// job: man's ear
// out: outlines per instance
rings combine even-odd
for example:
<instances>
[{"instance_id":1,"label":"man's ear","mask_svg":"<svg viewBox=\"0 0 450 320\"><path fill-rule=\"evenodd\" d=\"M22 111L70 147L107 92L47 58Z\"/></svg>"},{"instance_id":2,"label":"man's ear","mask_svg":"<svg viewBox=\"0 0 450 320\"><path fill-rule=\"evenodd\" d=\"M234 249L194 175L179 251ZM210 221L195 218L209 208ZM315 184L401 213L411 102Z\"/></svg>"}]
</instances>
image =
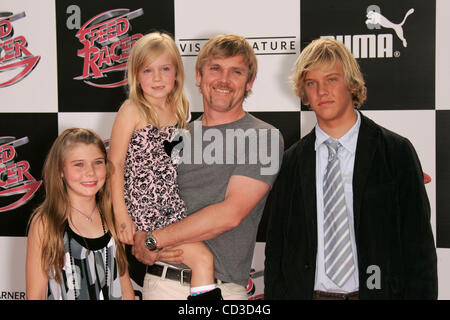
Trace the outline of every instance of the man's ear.
<instances>
[{"instance_id":1,"label":"man's ear","mask_svg":"<svg viewBox=\"0 0 450 320\"><path fill-rule=\"evenodd\" d=\"M252 89L255 79L255 77L254 77L248 81L246 85L246 91L248 92Z\"/></svg>"},{"instance_id":2,"label":"man's ear","mask_svg":"<svg viewBox=\"0 0 450 320\"><path fill-rule=\"evenodd\" d=\"M202 77L200 70L196 70L196 78L197 86L200 86L201 81Z\"/></svg>"}]
</instances>

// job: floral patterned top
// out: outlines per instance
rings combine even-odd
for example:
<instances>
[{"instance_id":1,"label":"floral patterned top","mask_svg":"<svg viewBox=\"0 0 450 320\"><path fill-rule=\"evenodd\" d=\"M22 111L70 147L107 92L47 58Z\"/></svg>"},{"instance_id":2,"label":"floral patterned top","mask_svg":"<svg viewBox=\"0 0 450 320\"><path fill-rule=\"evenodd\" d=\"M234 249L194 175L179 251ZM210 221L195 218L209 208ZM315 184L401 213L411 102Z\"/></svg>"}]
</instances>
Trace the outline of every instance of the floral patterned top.
<instances>
[{"instance_id":1,"label":"floral patterned top","mask_svg":"<svg viewBox=\"0 0 450 320\"><path fill-rule=\"evenodd\" d=\"M177 130L176 125L164 127L159 129L149 124L147 127L134 131L130 140L126 156L124 175L124 193L127 209L138 230L149 231L164 227L185 217L186 213L185 205L179 194L179 189L177 181L177 166L164 147L164 141L171 142Z\"/></svg>"}]
</instances>

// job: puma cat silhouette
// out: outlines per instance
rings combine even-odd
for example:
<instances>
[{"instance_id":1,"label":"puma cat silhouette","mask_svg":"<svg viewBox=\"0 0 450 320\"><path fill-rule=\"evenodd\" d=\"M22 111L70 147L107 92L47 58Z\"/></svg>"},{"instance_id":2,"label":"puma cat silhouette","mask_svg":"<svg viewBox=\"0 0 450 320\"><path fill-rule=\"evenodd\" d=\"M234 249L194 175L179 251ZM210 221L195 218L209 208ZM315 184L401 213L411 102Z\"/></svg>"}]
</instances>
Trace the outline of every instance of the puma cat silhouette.
<instances>
[{"instance_id":1,"label":"puma cat silhouette","mask_svg":"<svg viewBox=\"0 0 450 320\"><path fill-rule=\"evenodd\" d=\"M407 42L405 38L404 37L403 26L407 18L410 14L414 13L414 9L412 7L406 14L403 20L400 24L396 24L392 22L386 18L381 14L380 13L375 11L371 11L367 13L367 17L366 24L378 24L383 27L386 28L390 28L394 30L399 38L402 42L404 47L407 47Z\"/></svg>"}]
</instances>

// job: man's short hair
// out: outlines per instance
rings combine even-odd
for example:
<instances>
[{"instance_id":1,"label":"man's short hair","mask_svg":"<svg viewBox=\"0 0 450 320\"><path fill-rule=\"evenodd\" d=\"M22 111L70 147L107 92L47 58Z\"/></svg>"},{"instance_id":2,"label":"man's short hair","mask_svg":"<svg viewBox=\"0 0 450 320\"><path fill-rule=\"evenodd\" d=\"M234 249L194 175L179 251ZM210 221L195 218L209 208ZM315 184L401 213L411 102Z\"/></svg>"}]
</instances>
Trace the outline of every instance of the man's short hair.
<instances>
[{"instance_id":1,"label":"man's short hair","mask_svg":"<svg viewBox=\"0 0 450 320\"><path fill-rule=\"evenodd\" d=\"M328 66L332 69L335 63L340 63L343 69L348 90L350 91L354 107L358 108L363 104L366 99L367 93L367 89L365 85L364 79L357 62L347 47L338 41L326 38L321 38L312 41L301 53L295 64L295 71L291 78L296 95L300 98L305 105L309 105L305 90L305 78L308 71L323 66Z\"/></svg>"}]
</instances>

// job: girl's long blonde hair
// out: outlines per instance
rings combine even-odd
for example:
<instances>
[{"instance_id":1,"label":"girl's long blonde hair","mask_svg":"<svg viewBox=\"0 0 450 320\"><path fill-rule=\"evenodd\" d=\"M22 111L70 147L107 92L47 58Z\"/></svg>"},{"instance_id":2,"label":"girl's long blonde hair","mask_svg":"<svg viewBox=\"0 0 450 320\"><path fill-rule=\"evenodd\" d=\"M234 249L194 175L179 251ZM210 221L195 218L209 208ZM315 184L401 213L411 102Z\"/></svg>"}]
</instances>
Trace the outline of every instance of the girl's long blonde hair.
<instances>
[{"instance_id":1,"label":"girl's long blonde hair","mask_svg":"<svg viewBox=\"0 0 450 320\"><path fill-rule=\"evenodd\" d=\"M54 279L60 283L62 270L64 266L64 259L65 253L63 241L63 237L70 213L70 201L65 183L62 177L65 157L68 149L75 144L80 143L97 146L103 155L108 168L107 154L104 143L99 136L89 129L71 128L61 133L53 144L47 156L44 164L42 176L45 188L45 199L38 208L36 208L31 216L29 224L35 219L42 225L43 229L42 246L41 258L43 270L50 275L50 271L54 270ZM97 192L96 199L98 207L104 218L109 231L116 242L117 252L117 259L120 276L124 274L128 266L125 251L123 246L119 241L115 229L110 187L108 182L109 174L107 169L107 176L103 187Z\"/></svg>"},{"instance_id":2,"label":"girl's long blonde hair","mask_svg":"<svg viewBox=\"0 0 450 320\"><path fill-rule=\"evenodd\" d=\"M176 75L174 87L167 98L167 102L174 110L177 122L179 128L185 128L189 113L189 104L184 89L184 69L182 60L178 49L172 37L167 34L158 32L153 32L144 36L135 43L131 51L128 62L127 71L129 99L137 105L141 112L143 119L155 126L159 128L159 120L156 112L145 98L143 91L140 86L138 79L138 75L144 64L155 61L162 53L169 53L172 59L176 69Z\"/></svg>"}]
</instances>

